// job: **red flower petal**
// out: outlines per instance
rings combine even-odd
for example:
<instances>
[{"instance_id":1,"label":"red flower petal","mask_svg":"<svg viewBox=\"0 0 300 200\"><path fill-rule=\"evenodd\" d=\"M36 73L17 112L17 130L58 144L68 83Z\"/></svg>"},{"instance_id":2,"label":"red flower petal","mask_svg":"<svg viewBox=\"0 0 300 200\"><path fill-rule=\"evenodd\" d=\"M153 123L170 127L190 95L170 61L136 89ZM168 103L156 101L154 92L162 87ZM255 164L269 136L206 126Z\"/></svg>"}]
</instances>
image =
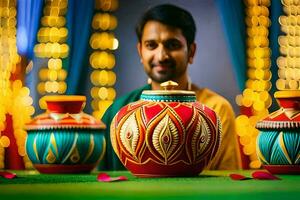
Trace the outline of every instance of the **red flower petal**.
<instances>
[{"instance_id":1,"label":"red flower petal","mask_svg":"<svg viewBox=\"0 0 300 200\"><path fill-rule=\"evenodd\" d=\"M282 180L279 177L275 176L272 174L268 172L264 171L256 171L252 173L252 177L255 179L264 180Z\"/></svg>"},{"instance_id":2,"label":"red flower petal","mask_svg":"<svg viewBox=\"0 0 300 200\"><path fill-rule=\"evenodd\" d=\"M5 171L0 171L0 176L7 179L12 179L17 177L18 176L14 173L9 172Z\"/></svg>"},{"instance_id":3,"label":"red flower petal","mask_svg":"<svg viewBox=\"0 0 300 200\"><path fill-rule=\"evenodd\" d=\"M128 180L127 177L123 176L115 177L111 177L106 173L99 173L97 179L99 182L108 182L119 181L123 181Z\"/></svg>"},{"instance_id":4,"label":"red flower petal","mask_svg":"<svg viewBox=\"0 0 300 200\"><path fill-rule=\"evenodd\" d=\"M229 175L232 180L247 180L252 178L250 178L240 174L231 174Z\"/></svg>"}]
</instances>

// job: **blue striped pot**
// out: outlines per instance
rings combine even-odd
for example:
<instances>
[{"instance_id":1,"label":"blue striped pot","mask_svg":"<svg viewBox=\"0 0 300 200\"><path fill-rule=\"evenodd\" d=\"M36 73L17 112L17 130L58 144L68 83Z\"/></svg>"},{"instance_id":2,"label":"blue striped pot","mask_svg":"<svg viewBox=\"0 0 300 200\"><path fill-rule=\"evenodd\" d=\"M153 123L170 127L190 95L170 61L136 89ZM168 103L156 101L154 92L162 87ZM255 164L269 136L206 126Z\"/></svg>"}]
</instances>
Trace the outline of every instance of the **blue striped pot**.
<instances>
[{"instance_id":1,"label":"blue striped pot","mask_svg":"<svg viewBox=\"0 0 300 200\"><path fill-rule=\"evenodd\" d=\"M281 108L273 113L272 113L266 118L258 123L256 126L260 131L260 133L257 139L257 153L260 160L263 164L266 169L273 173L278 174L300 174L300 91L280 91L275 93L275 96L278 101Z\"/></svg>"},{"instance_id":2,"label":"blue striped pot","mask_svg":"<svg viewBox=\"0 0 300 200\"><path fill-rule=\"evenodd\" d=\"M84 96L49 96L44 98L47 104L47 112L43 114L36 116L26 127L28 134L26 142L26 151L35 168L42 173L83 173L90 172L97 164L101 159L105 153L106 145L104 134L105 125L91 116L81 112L84 106L85 98Z\"/></svg>"}]
</instances>

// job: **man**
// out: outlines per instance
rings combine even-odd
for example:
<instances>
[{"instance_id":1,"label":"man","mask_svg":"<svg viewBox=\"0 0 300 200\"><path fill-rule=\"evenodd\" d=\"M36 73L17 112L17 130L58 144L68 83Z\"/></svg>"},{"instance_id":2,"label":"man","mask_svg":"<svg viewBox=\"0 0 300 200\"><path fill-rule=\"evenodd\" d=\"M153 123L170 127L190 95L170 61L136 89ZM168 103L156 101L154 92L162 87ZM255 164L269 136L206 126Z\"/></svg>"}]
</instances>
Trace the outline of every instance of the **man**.
<instances>
[{"instance_id":1,"label":"man","mask_svg":"<svg viewBox=\"0 0 300 200\"><path fill-rule=\"evenodd\" d=\"M116 113L124 106L131 102L139 100L141 94L143 90L156 90L160 89L160 84L171 79L180 85L175 89L184 90L191 90L195 91L198 101L214 109L221 118L222 126L222 141L220 149L213 161L209 165L207 169L240 169L239 150L235 132L234 117L234 113L230 104L221 96L206 88L200 88L190 82L188 75L188 65L193 63L194 56L196 51L195 37L196 29L194 20L190 13L176 6L168 4L164 4L152 8L144 14L136 28L138 39L137 49L146 73L151 80L151 83L131 92L127 95L117 99L107 111L102 119L108 128L105 136L107 140L107 150L106 155L100 169L113 170L125 169L113 151L110 140L109 129L112 120Z\"/></svg>"}]
</instances>

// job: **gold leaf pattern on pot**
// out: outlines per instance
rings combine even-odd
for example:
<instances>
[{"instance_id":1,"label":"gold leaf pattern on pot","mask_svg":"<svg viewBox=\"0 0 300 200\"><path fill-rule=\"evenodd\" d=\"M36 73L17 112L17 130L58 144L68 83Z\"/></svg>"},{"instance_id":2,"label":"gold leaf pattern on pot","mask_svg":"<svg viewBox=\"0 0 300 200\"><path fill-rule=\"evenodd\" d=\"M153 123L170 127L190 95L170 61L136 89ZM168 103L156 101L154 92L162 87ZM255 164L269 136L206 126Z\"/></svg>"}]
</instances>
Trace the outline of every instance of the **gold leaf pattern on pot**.
<instances>
[{"instance_id":1,"label":"gold leaf pattern on pot","mask_svg":"<svg viewBox=\"0 0 300 200\"><path fill-rule=\"evenodd\" d=\"M196 162L194 161L199 160L199 158L207 149L207 147L210 142L210 131L209 126L202 116L200 115L198 115L197 125L192 137L191 143L193 155L193 162Z\"/></svg>"},{"instance_id":2,"label":"gold leaf pattern on pot","mask_svg":"<svg viewBox=\"0 0 300 200\"><path fill-rule=\"evenodd\" d=\"M125 148L134 158L135 159L137 159L135 151L136 151L138 141L140 133L139 132L137 123L136 118L134 113L127 118L122 127L120 131L120 138L122 143Z\"/></svg>"},{"instance_id":3,"label":"gold leaf pattern on pot","mask_svg":"<svg viewBox=\"0 0 300 200\"><path fill-rule=\"evenodd\" d=\"M117 155L119 155L119 152L117 142L116 133L117 135L116 128L116 116L115 116L112 121L111 123L110 130L110 137L112 146Z\"/></svg>"},{"instance_id":4,"label":"gold leaf pattern on pot","mask_svg":"<svg viewBox=\"0 0 300 200\"><path fill-rule=\"evenodd\" d=\"M176 127L168 115L165 115L164 117L158 124L155 128L153 132L152 140L153 144L154 147L165 160L165 164L168 164L168 161L179 142L178 132Z\"/></svg>"}]
</instances>

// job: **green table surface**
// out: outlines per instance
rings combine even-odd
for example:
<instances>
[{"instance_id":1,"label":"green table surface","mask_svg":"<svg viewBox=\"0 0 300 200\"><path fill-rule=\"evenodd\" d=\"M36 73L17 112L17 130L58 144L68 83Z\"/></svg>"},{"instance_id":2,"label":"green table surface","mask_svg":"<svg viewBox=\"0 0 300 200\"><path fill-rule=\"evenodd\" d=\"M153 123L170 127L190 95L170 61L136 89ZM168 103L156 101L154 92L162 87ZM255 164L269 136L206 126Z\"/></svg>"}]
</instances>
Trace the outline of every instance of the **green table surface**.
<instances>
[{"instance_id":1,"label":"green table surface","mask_svg":"<svg viewBox=\"0 0 300 200\"><path fill-rule=\"evenodd\" d=\"M251 177L252 171L204 171L197 177L165 178L136 178L127 171L107 172L110 176L117 176L124 175L128 177L128 181L112 182L97 182L97 175L100 172L93 172L90 174L53 175L41 174L35 171L15 171L18 177L10 180L0 177L0 200L28 199L32 200L37 199L41 200L72 199L181 199L185 198L192 199L237 199L241 200L246 199L252 199L256 200L261 199L279 199L283 200L288 199L299 199L300 185L300 175L278 175L282 180L252 180L234 181L229 178L229 173L239 173Z\"/></svg>"}]
</instances>

